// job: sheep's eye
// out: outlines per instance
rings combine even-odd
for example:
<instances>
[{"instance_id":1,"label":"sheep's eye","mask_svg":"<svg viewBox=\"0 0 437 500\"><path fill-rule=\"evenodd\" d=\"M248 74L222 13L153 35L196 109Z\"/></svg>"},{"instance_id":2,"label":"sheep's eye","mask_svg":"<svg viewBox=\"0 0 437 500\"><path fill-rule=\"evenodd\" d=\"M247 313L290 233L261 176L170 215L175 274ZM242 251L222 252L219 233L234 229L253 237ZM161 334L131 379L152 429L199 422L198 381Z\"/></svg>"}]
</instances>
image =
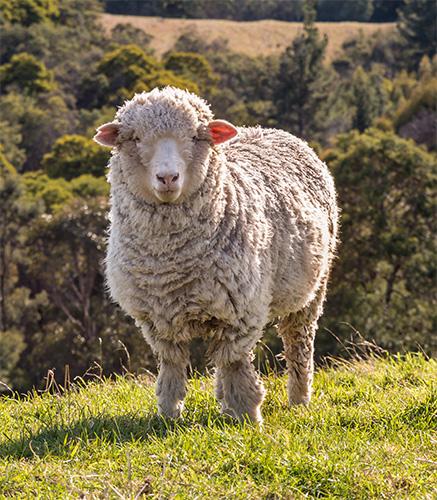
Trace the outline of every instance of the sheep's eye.
<instances>
[{"instance_id":1,"label":"sheep's eye","mask_svg":"<svg viewBox=\"0 0 437 500\"><path fill-rule=\"evenodd\" d=\"M140 142L140 138L138 137L133 137L133 141L137 143Z\"/></svg>"},{"instance_id":2,"label":"sheep's eye","mask_svg":"<svg viewBox=\"0 0 437 500\"><path fill-rule=\"evenodd\" d=\"M195 143L196 142L200 140L197 136L193 136L195 137L192 137L192 139Z\"/></svg>"}]
</instances>

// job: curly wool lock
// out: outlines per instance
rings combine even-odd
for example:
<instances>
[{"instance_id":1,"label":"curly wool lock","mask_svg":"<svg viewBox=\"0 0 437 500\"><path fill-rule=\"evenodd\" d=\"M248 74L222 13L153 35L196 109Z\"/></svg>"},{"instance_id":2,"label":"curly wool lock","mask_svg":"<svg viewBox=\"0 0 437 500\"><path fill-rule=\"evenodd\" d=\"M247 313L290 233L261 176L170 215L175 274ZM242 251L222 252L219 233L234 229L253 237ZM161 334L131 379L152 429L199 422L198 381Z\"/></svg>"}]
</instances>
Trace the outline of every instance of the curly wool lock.
<instances>
[{"instance_id":1,"label":"curly wool lock","mask_svg":"<svg viewBox=\"0 0 437 500\"><path fill-rule=\"evenodd\" d=\"M111 202L109 247L106 262L107 280L112 297L136 321L160 361L157 389L159 411L167 416L177 417L182 409L189 358L188 344L195 336L208 337L210 358L216 367L216 392L225 413L261 422L260 408L264 394L262 384L251 363L253 347L261 337L264 325L280 316L279 333L283 339L288 370L288 395L291 404L309 402L311 393L314 337L325 296L329 271L335 250L337 226L337 208L334 184L327 168L305 142L282 130L255 128L236 128L224 121L215 120L206 102L193 94L169 87L137 95L117 111L116 120L99 128L95 140L114 148L110 164Z\"/></svg>"}]
</instances>

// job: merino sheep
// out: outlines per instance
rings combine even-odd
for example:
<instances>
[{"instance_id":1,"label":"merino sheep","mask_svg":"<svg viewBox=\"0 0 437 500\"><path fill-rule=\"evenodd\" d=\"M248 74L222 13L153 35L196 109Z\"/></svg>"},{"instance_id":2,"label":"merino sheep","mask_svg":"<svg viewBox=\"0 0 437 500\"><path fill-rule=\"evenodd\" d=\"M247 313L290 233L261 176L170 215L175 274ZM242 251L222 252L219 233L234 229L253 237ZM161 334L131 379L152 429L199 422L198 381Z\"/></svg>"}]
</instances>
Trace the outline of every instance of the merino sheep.
<instances>
[{"instance_id":1,"label":"merino sheep","mask_svg":"<svg viewBox=\"0 0 437 500\"><path fill-rule=\"evenodd\" d=\"M115 121L98 127L95 141L113 148L109 176L111 187L110 233L106 264L107 282L113 299L136 321L160 362L156 389L159 413L172 417L180 416L185 394L190 341L198 336L209 339L209 358L216 367L216 393L224 412L238 418L261 422L260 408L265 390L252 364L252 351L268 322L279 316L279 334L283 340L288 373L289 404L308 403L311 395L314 338L326 291L328 276L335 249L337 225L336 194L332 178L326 166L305 142L282 130L236 127L223 120L215 120L207 103L196 95L171 87L136 95L118 110Z\"/></svg>"}]
</instances>

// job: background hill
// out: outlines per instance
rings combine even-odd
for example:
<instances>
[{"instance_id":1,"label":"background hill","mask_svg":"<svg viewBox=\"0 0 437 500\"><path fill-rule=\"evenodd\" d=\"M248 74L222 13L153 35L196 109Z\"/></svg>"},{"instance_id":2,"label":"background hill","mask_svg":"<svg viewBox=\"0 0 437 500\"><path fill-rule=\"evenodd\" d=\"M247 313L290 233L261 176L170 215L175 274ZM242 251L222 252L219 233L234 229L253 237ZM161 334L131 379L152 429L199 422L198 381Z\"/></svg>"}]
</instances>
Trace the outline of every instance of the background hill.
<instances>
[{"instance_id":1,"label":"background hill","mask_svg":"<svg viewBox=\"0 0 437 500\"><path fill-rule=\"evenodd\" d=\"M218 38L228 40L228 48L233 51L251 56L265 56L280 53L289 45L297 35L302 34L303 28L303 23L271 20L249 21L242 22L219 19L181 19L103 14L101 18L103 26L108 32L118 24L128 23L135 27L140 29L153 36L150 46L156 51L157 55L161 55L170 50L180 36L188 32L194 33L209 44ZM325 22L316 24L321 34L328 36L328 44L326 52L326 61L330 62L335 55L339 53L343 43L348 40L359 35L360 31L368 37L378 31L391 32L395 29L395 23L370 23L348 22Z\"/></svg>"},{"instance_id":2,"label":"background hill","mask_svg":"<svg viewBox=\"0 0 437 500\"><path fill-rule=\"evenodd\" d=\"M433 431L436 427L436 392L437 364L422 357L410 355L404 358L373 359L345 364L335 369L323 369L316 374L314 399L309 408L286 408L285 378L271 375L265 379L268 392L263 409L265 422L263 430L226 421L218 412L218 406L212 395L211 378L194 378L191 382L183 419L176 422L165 421L155 416L155 402L151 380L121 377L85 385L78 383L65 393L52 386L47 392L27 398L2 398L0 403L0 492L6 496L49 498L111 498L116 499L159 498L339 498L358 499L367 498L426 499L435 496L437 456Z\"/></svg>"}]
</instances>

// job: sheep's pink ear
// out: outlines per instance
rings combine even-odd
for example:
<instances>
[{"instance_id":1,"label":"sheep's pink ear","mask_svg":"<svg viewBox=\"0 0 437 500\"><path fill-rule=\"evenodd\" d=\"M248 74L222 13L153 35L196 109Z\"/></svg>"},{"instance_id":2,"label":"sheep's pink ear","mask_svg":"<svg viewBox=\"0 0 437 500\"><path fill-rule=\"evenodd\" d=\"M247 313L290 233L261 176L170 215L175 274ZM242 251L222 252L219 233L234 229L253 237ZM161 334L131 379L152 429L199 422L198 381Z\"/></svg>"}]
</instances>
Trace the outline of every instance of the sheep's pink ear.
<instances>
[{"instance_id":1,"label":"sheep's pink ear","mask_svg":"<svg viewBox=\"0 0 437 500\"><path fill-rule=\"evenodd\" d=\"M235 126L228 122L224 120L212 120L208 126L213 144L217 145L225 142L236 136L238 132Z\"/></svg>"},{"instance_id":2,"label":"sheep's pink ear","mask_svg":"<svg viewBox=\"0 0 437 500\"><path fill-rule=\"evenodd\" d=\"M112 122L101 125L101 126L97 128L97 132L93 139L98 143L104 146L113 147L115 144L118 136L119 130L119 124Z\"/></svg>"}]
</instances>

